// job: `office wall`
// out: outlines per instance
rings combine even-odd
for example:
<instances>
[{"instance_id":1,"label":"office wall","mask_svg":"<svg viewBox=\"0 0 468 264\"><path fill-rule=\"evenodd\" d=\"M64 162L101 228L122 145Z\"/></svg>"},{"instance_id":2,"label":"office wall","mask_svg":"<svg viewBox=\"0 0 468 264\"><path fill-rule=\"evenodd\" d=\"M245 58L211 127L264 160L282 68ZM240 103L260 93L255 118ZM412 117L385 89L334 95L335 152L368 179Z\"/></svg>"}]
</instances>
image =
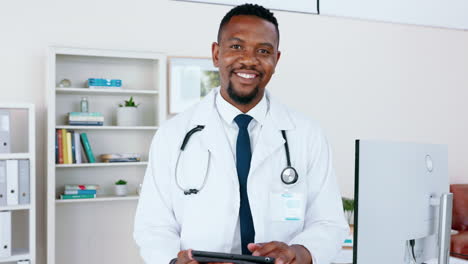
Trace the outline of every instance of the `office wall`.
<instances>
[{"instance_id":1,"label":"office wall","mask_svg":"<svg viewBox=\"0 0 468 264\"><path fill-rule=\"evenodd\" d=\"M276 11L280 24L282 57L269 89L284 102L320 121L334 147L336 169L343 195L353 195L354 153L354 139L385 139L449 144L451 182L468 183L468 124L466 116L468 112L468 51L468 32L462 31L390 24ZM0 8L0 81L1 101L18 101L36 104L37 121L38 232L38 244L39 264L45 264L45 216L45 168L46 112L45 72L46 46L53 45L114 49L157 51L180 56L210 56L210 43L215 40L219 19L231 7L164 0L140 1L59 1L45 0L41 1L3 1Z\"/></svg>"}]
</instances>

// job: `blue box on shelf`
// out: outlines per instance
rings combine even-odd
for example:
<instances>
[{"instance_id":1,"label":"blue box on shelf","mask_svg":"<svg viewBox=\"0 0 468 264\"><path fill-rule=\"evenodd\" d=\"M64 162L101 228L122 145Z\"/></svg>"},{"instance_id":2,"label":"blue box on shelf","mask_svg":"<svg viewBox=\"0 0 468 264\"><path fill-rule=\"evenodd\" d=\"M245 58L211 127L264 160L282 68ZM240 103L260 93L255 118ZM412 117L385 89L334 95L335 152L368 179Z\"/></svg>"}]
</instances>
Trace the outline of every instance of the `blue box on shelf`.
<instances>
[{"instance_id":1,"label":"blue box on shelf","mask_svg":"<svg viewBox=\"0 0 468 264\"><path fill-rule=\"evenodd\" d=\"M122 81L119 79L111 79L93 78L89 78L87 82L88 86L88 87L92 88L96 87L109 88L121 88L122 84Z\"/></svg>"}]
</instances>

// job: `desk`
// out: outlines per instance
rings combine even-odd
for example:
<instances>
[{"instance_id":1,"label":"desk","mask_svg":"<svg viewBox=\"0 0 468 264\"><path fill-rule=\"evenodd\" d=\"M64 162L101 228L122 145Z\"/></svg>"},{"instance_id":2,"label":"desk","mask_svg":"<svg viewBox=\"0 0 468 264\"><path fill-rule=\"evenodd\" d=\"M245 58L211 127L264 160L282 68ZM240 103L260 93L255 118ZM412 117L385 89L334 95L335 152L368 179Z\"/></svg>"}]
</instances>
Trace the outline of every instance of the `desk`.
<instances>
[{"instance_id":1,"label":"desk","mask_svg":"<svg viewBox=\"0 0 468 264\"><path fill-rule=\"evenodd\" d=\"M344 246L340 252L332 262L332 264L352 264L353 262L353 248L351 247ZM459 258L450 257L450 264L468 264L468 260L459 259ZM437 259L430 259L432 260L426 262L426 264L438 264L438 263ZM350 233L351 237L352 237L354 226L350 224ZM376 260L376 263L378 263L378 260Z\"/></svg>"}]
</instances>

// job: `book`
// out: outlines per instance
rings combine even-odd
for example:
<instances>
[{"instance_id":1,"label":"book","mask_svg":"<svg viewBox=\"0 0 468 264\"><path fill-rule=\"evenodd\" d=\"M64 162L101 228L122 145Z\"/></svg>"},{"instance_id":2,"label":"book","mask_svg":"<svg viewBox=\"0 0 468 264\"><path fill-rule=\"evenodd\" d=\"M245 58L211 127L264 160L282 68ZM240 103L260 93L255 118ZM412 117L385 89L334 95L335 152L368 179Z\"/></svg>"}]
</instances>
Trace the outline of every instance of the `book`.
<instances>
[{"instance_id":1,"label":"book","mask_svg":"<svg viewBox=\"0 0 468 264\"><path fill-rule=\"evenodd\" d=\"M81 185L75 184L69 184L65 185L65 190L97 190L99 189L99 185L93 184L85 184Z\"/></svg>"},{"instance_id":2,"label":"book","mask_svg":"<svg viewBox=\"0 0 468 264\"><path fill-rule=\"evenodd\" d=\"M123 158L121 159L107 159L102 161L106 163L121 162L138 162L141 160L134 158Z\"/></svg>"},{"instance_id":3,"label":"book","mask_svg":"<svg viewBox=\"0 0 468 264\"><path fill-rule=\"evenodd\" d=\"M70 133L71 139L71 145L72 159L72 163L76 164L76 151L74 135L76 133L73 131L68 132Z\"/></svg>"},{"instance_id":4,"label":"book","mask_svg":"<svg viewBox=\"0 0 468 264\"><path fill-rule=\"evenodd\" d=\"M98 112L69 112L69 117L103 117L102 113Z\"/></svg>"},{"instance_id":5,"label":"book","mask_svg":"<svg viewBox=\"0 0 468 264\"><path fill-rule=\"evenodd\" d=\"M123 158L138 158L138 160L141 156L140 154L134 153L113 153L109 154L104 154L100 155L100 158L102 159L106 159Z\"/></svg>"},{"instance_id":6,"label":"book","mask_svg":"<svg viewBox=\"0 0 468 264\"><path fill-rule=\"evenodd\" d=\"M76 131L73 135L73 137L75 145L75 159L77 164L81 164L82 162L82 156L81 149L80 134L77 132Z\"/></svg>"},{"instance_id":7,"label":"book","mask_svg":"<svg viewBox=\"0 0 468 264\"><path fill-rule=\"evenodd\" d=\"M59 135L58 130L56 130L55 137L55 163L58 164L59 164L59 151L58 136Z\"/></svg>"},{"instance_id":8,"label":"book","mask_svg":"<svg viewBox=\"0 0 468 264\"><path fill-rule=\"evenodd\" d=\"M72 195L62 194L61 196L60 194L60 199L87 199L96 198L96 194L82 194Z\"/></svg>"},{"instance_id":9,"label":"book","mask_svg":"<svg viewBox=\"0 0 468 264\"><path fill-rule=\"evenodd\" d=\"M69 195L74 195L91 194L97 194L97 190L91 190L87 189L81 190L72 190L66 189L64 192L64 194Z\"/></svg>"},{"instance_id":10,"label":"book","mask_svg":"<svg viewBox=\"0 0 468 264\"><path fill-rule=\"evenodd\" d=\"M69 120L69 122L80 122L78 121L85 122L102 122L104 121L104 117L71 117L67 120Z\"/></svg>"},{"instance_id":11,"label":"book","mask_svg":"<svg viewBox=\"0 0 468 264\"><path fill-rule=\"evenodd\" d=\"M116 153L114 154L104 154L100 155L100 158L102 162L136 162L140 161L141 154L130 153L126 153L118 154L120 153Z\"/></svg>"},{"instance_id":12,"label":"book","mask_svg":"<svg viewBox=\"0 0 468 264\"><path fill-rule=\"evenodd\" d=\"M70 122L75 121L73 122L79 121L84 122L82 121L93 122L104 122L104 117L101 113L97 112L70 112L68 115L68 121Z\"/></svg>"},{"instance_id":13,"label":"book","mask_svg":"<svg viewBox=\"0 0 468 264\"><path fill-rule=\"evenodd\" d=\"M56 149L57 149L58 161L57 163L59 164L63 164L64 163L63 152L63 144L62 133L60 129L59 128L56 132L57 136L57 145L58 145Z\"/></svg>"},{"instance_id":14,"label":"book","mask_svg":"<svg viewBox=\"0 0 468 264\"><path fill-rule=\"evenodd\" d=\"M91 147L86 133L82 133L80 134L81 138L81 142L86 153L86 155L88 159L89 163L95 163L95 160Z\"/></svg>"},{"instance_id":15,"label":"book","mask_svg":"<svg viewBox=\"0 0 468 264\"><path fill-rule=\"evenodd\" d=\"M80 116L72 117L72 116L67 120L72 121L89 121L102 122L104 121L104 117L102 116Z\"/></svg>"},{"instance_id":16,"label":"book","mask_svg":"<svg viewBox=\"0 0 468 264\"><path fill-rule=\"evenodd\" d=\"M67 162L68 160L67 164L72 164L73 162L72 151L72 147L71 132L66 132L66 146Z\"/></svg>"},{"instance_id":17,"label":"book","mask_svg":"<svg viewBox=\"0 0 468 264\"><path fill-rule=\"evenodd\" d=\"M69 121L69 125L80 126L103 126L104 123L103 122L95 121Z\"/></svg>"},{"instance_id":18,"label":"book","mask_svg":"<svg viewBox=\"0 0 468 264\"><path fill-rule=\"evenodd\" d=\"M62 139L62 146L63 160L63 164L69 164L68 160L67 147L67 139L66 141L67 130L65 129L61 129Z\"/></svg>"},{"instance_id":19,"label":"book","mask_svg":"<svg viewBox=\"0 0 468 264\"><path fill-rule=\"evenodd\" d=\"M122 85L122 81L119 79L112 79L94 78L89 78L87 81L87 86L91 88L96 86L99 87L111 87L120 88Z\"/></svg>"}]
</instances>

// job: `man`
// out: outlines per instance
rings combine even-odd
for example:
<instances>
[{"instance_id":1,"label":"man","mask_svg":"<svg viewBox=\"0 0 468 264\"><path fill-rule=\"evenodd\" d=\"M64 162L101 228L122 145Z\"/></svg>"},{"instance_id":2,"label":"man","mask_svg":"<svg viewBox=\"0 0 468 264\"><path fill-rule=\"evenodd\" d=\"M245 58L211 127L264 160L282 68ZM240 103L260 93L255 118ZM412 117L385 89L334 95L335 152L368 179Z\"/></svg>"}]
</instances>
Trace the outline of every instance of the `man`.
<instances>
[{"instance_id":1,"label":"man","mask_svg":"<svg viewBox=\"0 0 468 264\"><path fill-rule=\"evenodd\" d=\"M226 14L220 24L217 43L212 43L212 56L214 65L219 68L221 87L213 91L194 107L168 121L158 130L151 147L148 167L136 215L134 237L141 250L141 254L146 263L157 264L171 262L181 264L196 264L190 249L275 257L277 263L318 264L329 263L339 249L348 229L343 214L340 196L332 166L330 147L317 124L275 101L265 90L280 57L278 22L270 11L258 5L245 4L234 8ZM292 167L297 171L298 179L293 172L281 173L285 167Z\"/></svg>"}]
</instances>

